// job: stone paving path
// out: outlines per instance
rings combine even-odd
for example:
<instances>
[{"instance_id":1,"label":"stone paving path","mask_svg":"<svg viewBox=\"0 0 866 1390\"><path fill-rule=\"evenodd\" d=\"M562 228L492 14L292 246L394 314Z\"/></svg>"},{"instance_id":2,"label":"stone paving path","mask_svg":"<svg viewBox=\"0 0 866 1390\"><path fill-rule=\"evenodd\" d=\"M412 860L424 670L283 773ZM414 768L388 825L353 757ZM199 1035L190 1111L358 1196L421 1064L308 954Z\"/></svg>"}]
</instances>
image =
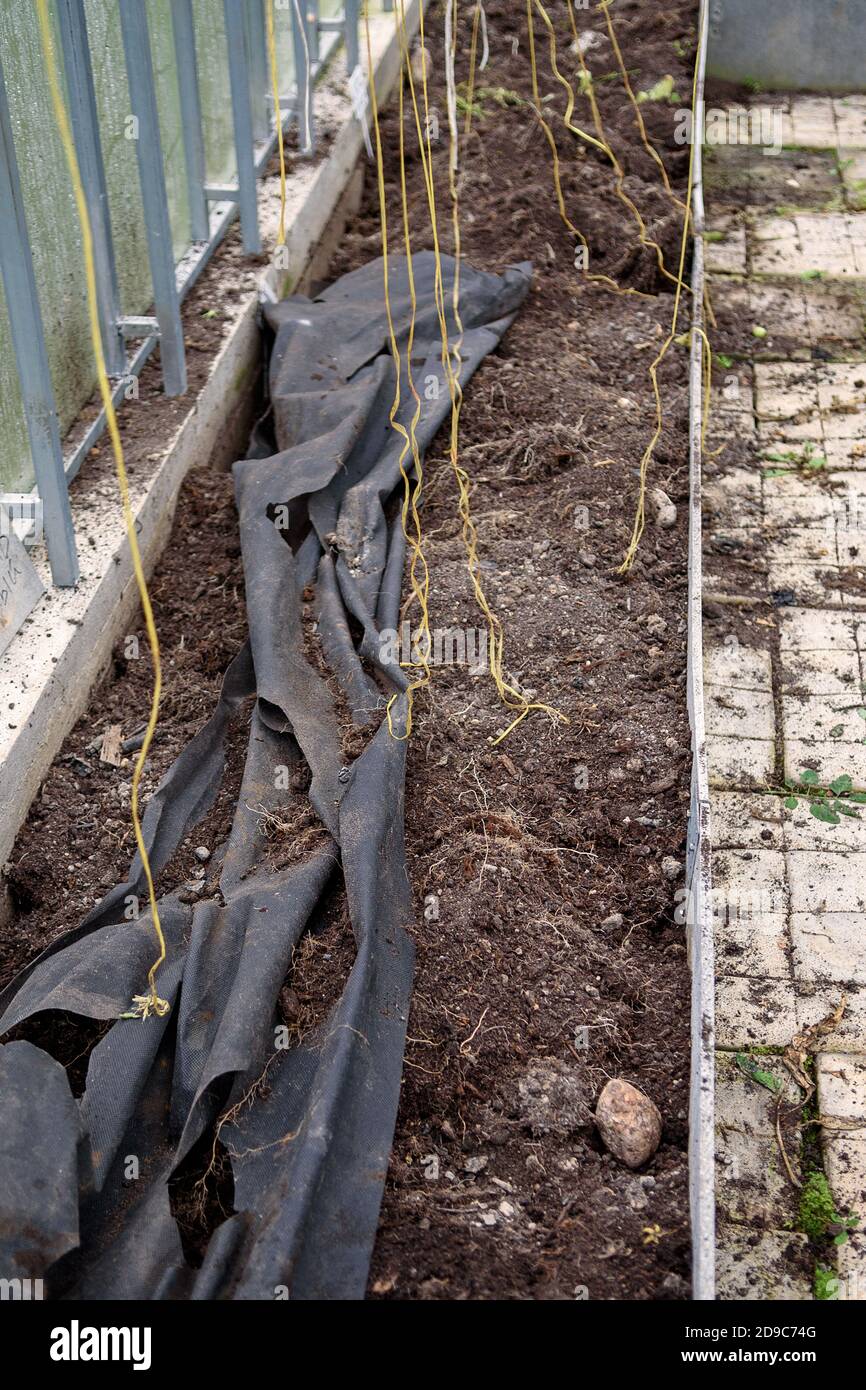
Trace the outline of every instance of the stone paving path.
<instances>
[{"instance_id":1,"label":"stone paving path","mask_svg":"<svg viewBox=\"0 0 866 1390\"><path fill-rule=\"evenodd\" d=\"M759 146L733 144L706 150L707 253L710 299L719 323L711 335L715 358L713 411L706 443L704 560L706 712L712 804L716 977L717 1280L719 1297L744 1299L866 1298L866 1235L854 1233L836 1245L849 1212L866 1219L866 810L855 799L866 778L866 95L844 98L760 98L784 148L771 155Z\"/></svg>"}]
</instances>

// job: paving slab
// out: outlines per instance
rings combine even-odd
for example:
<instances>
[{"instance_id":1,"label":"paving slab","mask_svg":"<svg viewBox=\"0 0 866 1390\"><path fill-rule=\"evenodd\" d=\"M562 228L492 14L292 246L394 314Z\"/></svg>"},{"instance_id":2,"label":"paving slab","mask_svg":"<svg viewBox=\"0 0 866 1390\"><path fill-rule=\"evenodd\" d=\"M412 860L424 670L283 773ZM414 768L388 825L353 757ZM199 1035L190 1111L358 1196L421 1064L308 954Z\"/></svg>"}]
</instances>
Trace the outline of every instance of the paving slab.
<instances>
[{"instance_id":1,"label":"paving slab","mask_svg":"<svg viewBox=\"0 0 866 1390\"><path fill-rule=\"evenodd\" d=\"M836 1298L840 1301L866 1301L866 1237L856 1233L836 1252L838 1279Z\"/></svg>"},{"instance_id":2,"label":"paving slab","mask_svg":"<svg viewBox=\"0 0 866 1390\"><path fill-rule=\"evenodd\" d=\"M821 1115L843 1120L850 1120L866 1125L866 1058L828 1052L822 1052L816 1062L819 1110Z\"/></svg>"},{"instance_id":3,"label":"paving slab","mask_svg":"<svg viewBox=\"0 0 866 1390\"><path fill-rule=\"evenodd\" d=\"M723 787L764 788L771 780L775 761L775 743L768 739L750 739L737 736L717 735L708 739L709 774L711 785Z\"/></svg>"},{"instance_id":4,"label":"paving slab","mask_svg":"<svg viewBox=\"0 0 866 1390\"><path fill-rule=\"evenodd\" d=\"M713 843L716 849L781 849L784 844L781 798L772 795L714 790L711 794L711 818Z\"/></svg>"},{"instance_id":5,"label":"paving slab","mask_svg":"<svg viewBox=\"0 0 866 1390\"><path fill-rule=\"evenodd\" d=\"M852 983L866 987L866 953L864 949L864 917L862 913L833 912L817 914L793 912L791 916L791 933L794 975L797 979L813 982L836 983L843 986Z\"/></svg>"},{"instance_id":6,"label":"paving slab","mask_svg":"<svg viewBox=\"0 0 866 1390\"><path fill-rule=\"evenodd\" d=\"M717 1297L722 1300L749 1301L793 1301L810 1300L813 1296L813 1284L808 1242L804 1235L777 1230L763 1231L733 1224L721 1224L717 1233L716 1279Z\"/></svg>"},{"instance_id":7,"label":"paving slab","mask_svg":"<svg viewBox=\"0 0 866 1390\"><path fill-rule=\"evenodd\" d=\"M793 982L775 979L748 978L730 975L716 977L716 1043L720 1048L788 1047L798 1028L798 996Z\"/></svg>"}]
</instances>

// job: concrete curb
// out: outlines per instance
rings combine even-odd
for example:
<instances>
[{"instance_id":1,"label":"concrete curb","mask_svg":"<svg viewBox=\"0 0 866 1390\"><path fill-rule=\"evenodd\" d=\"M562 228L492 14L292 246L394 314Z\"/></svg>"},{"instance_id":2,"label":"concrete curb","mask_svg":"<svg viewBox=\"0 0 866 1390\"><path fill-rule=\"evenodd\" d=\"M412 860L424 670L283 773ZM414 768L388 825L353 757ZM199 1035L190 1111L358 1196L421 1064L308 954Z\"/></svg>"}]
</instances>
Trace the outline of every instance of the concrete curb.
<instances>
[{"instance_id":1,"label":"concrete curb","mask_svg":"<svg viewBox=\"0 0 866 1390\"><path fill-rule=\"evenodd\" d=\"M704 263L702 234L704 222L702 146L696 133L692 207L694 222L692 325L690 368L690 491L688 566L688 698L693 757L687 864L688 940L692 982L689 1153L689 1179L692 1238L692 1296L697 1301L715 1299L714 962L710 804L703 691L702 570L702 523L703 341L698 329L703 330ZM700 53L696 99L695 132L703 130L703 97L709 10L707 0L702 0L699 25Z\"/></svg>"}]
</instances>

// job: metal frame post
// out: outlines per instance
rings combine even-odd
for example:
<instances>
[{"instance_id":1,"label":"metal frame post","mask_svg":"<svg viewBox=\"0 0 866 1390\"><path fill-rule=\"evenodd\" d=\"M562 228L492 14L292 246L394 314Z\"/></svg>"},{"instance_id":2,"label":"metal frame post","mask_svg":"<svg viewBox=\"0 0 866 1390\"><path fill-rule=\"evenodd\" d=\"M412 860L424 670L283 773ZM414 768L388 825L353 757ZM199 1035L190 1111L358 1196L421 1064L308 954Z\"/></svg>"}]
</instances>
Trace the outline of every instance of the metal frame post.
<instances>
[{"instance_id":1,"label":"metal frame post","mask_svg":"<svg viewBox=\"0 0 866 1390\"><path fill-rule=\"evenodd\" d=\"M306 0L292 0L291 9L292 36L295 64L299 150L303 155L313 154L315 141L314 120L312 104L312 55L309 45L308 27L303 17Z\"/></svg>"},{"instance_id":2,"label":"metal frame post","mask_svg":"<svg viewBox=\"0 0 866 1390\"><path fill-rule=\"evenodd\" d=\"M311 64L318 65L320 58L320 35L319 31L320 15L320 5L319 0L301 0L304 10L304 16L307 30Z\"/></svg>"},{"instance_id":3,"label":"metal frame post","mask_svg":"<svg viewBox=\"0 0 866 1390\"><path fill-rule=\"evenodd\" d=\"M344 33L347 69L350 77L359 64L360 59L359 40L359 19L360 5L359 0L344 0Z\"/></svg>"},{"instance_id":4,"label":"metal frame post","mask_svg":"<svg viewBox=\"0 0 866 1390\"><path fill-rule=\"evenodd\" d=\"M138 122L136 148L156 314L160 330L160 350L164 390L169 397L184 394L187 386L186 363L165 179L146 5L140 0L118 0L132 114Z\"/></svg>"},{"instance_id":5,"label":"metal frame post","mask_svg":"<svg viewBox=\"0 0 866 1390\"><path fill-rule=\"evenodd\" d=\"M207 241L210 234L209 208L205 194L206 166L201 104L197 64L192 0L172 0L171 13L187 179L191 240L196 241Z\"/></svg>"},{"instance_id":6,"label":"metal frame post","mask_svg":"<svg viewBox=\"0 0 866 1390\"><path fill-rule=\"evenodd\" d=\"M80 175L88 207L93 247L101 337L108 373L116 378L125 374L126 356L120 323L121 312L108 200L84 5L84 0L57 0L56 12L64 63L71 124L74 136Z\"/></svg>"},{"instance_id":7,"label":"metal frame post","mask_svg":"<svg viewBox=\"0 0 866 1390\"><path fill-rule=\"evenodd\" d=\"M229 64L229 70L238 183L237 197L241 223L243 250L249 254L257 254L262 249L258 223L257 185L250 92L250 71L248 59L243 0L223 0Z\"/></svg>"},{"instance_id":8,"label":"metal frame post","mask_svg":"<svg viewBox=\"0 0 866 1390\"><path fill-rule=\"evenodd\" d=\"M270 132L268 99L270 92L270 84L264 7L263 0L247 0L246 9L253 130L254 141L258 142L267 139Z\"/></svg>"},{"instance_id":9,"label":"metal frame post","mask_svg":"<svg viewBox=\"0 0 866 1390\"><path fill-rule=\"evenodd\" d=\"M0 60L0 273L3 281L34 472L43 507L45 535L52 578L56 585L70 587L78 583L79 571L76 545L60 440L59 427L25 215L3 69Z\"/></svg>"}]
</instances>

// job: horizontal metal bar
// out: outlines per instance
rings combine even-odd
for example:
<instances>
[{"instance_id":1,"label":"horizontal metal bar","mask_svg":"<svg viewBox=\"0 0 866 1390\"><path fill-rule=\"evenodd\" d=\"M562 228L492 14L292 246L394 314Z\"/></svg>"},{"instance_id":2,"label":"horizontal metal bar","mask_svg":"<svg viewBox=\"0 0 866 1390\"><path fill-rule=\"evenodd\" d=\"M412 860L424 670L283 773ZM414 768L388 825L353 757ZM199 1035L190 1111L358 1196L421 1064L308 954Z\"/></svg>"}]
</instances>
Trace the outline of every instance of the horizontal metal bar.
<instances>
[{"instance_id":1,"label":"horizontal metal bar","mask_svg":"<svg viewBox=\"0 0 866 1390\"><path fill-rule=\"evenodd\" d=\"M223 186L205 185L204 192L206 199L211 202L231 201L237 203L239 200L239 191L238 187L229 185Z\"/></svg>"},{"instance_id":2,"label":"horizontal metal bar","mask_svg":"<svg viewBox=\"0 0 866 1390\"><path fill-rule=\"evenodd\" d=\"M128 316L120 319L120 327L124 338L128 340L145 338L152 335L158 338L160 334L159 323L155 317L141 316Z\"/></svg>"},{"instance_id":3,"label":"horizontal metal bar","mask_svg":"<svg viewBox=\"0 0 866 1390\"><path fill-rule=\"evenodd\" d=\"M103 409L89 427L66 461L65 472L67 484L76 477L86 457L104 433L106 426L106 415ZM112 401L116 409L125 398L130 380L138 378L145 364L158 345L159 340L154 336L145 340L139 350L128 364L126 376L115 384L112 391Z\"/></svg>"},{"instance_id":4,"label":"horizontal metal bar","mask_svg":"<svg viewBox=\"0 0 866 1390\"><path fill-rule=\"evenodd\" d=\"M329 19L325 18L318 21L318 29L321 34L333 32L337 32L342 33L346 18L342 15L338 17Z\"/></svg>"}]
</instances>

